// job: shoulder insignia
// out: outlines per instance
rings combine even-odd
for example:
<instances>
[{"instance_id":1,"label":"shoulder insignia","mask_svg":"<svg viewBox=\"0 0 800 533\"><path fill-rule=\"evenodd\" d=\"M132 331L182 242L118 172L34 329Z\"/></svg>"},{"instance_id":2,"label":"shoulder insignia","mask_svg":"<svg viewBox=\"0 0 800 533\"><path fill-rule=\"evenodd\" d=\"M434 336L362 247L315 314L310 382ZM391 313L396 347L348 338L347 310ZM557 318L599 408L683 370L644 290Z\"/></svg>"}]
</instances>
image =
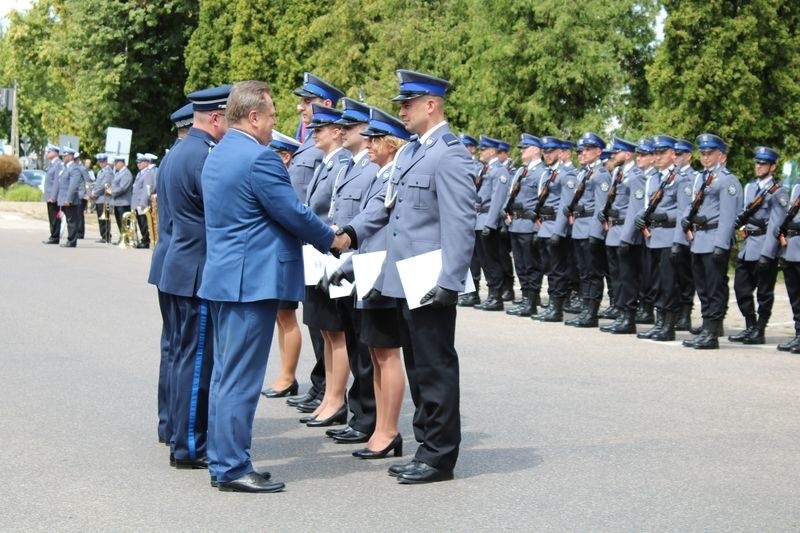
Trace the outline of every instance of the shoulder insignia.
<instances>
[{"instance_id":1,"label":"shoulder insignia","mask_svg":"<svg viewBox=\"0 0 800 533\"><path fill-rule=\"evenodd\" d=\"M573 179L569 179L568 181L567 179L566 186L570 189L574 189L576 185L575 181Z\"/></svg>"},{"instance_id":2,"label":"shoulder insignia","mask_svg":"<svg viewBox=\"0 0 800 533\"><path fill-rule=\"evenodd\" d=\"M449 132L442 136L442 140L446 143L447 146L452 146L461 142L455 135ZM428 141L432 142L432 140L428 138Z\"/></svg>"},{"instance_id":3,"label":"shoulder insignia","mask_svg":"<svg viewBox=\"0 0 800 533\"><path fill-rule=\"evenodd\" d=\"M370 162L368 157L363 157L361 162L361 166L364 167L366 167L369 162Z\"/></svg>"},{"instance_id":4,"label":"shoulder insignia","mask_svg":"<svg viewBox=\"0 0 800 533\"><path fill-rule=\"evenodd\" d=\"M736 188L734 185L730 185L727 190L728 190L728 192L731 196L735 196L737 192Z\"/></svg>"},{"instance_id":5,"label":"shoulder insignia","mask_svg":"<svg viewBox=\"0 0 800 533\"><path fill-rule=\"evenodd\" d=\"M691 198L692 196L692 189L690 186L686 186L683 190L683 191L686 196Z\"/></svg>"},{"instance_id":6,"label":"shoulder insignia","mask_svg":"<svg viewBox=\"0 0 800 533\"><path fill-rule=\"evenodd\" d=\"M785 207L789 204L788 199L785 195L781 195L778 200L779 204L783 207Z\"/></svg>"},{"instance_id":7,"label":"shoulder insignia","mask_svg":"<svg viewBox=\"0 0 800 533\"><path fill-rule=\"evenodd\" d=\"M508 177L506 175L502 174L499 177L500 182L504 184L508 181Z\"/></svg>"},{"instance_id":8,"label":"shoulder insignia","mask_svg":"<svg viewBox=\"0 0 800 533\"><path fill-rule=\"evenodd\" d=\"M604 182L602 184L601 182L600 188L602 192L607 192L610 188L609 184Z\"/></svg>"},{"instance_id":9,"label":"shoulder insignia","mask_svg":"<svg viewBox=\"0 0 800 533\"><path fill-rule=\"evenodd\" d=\"M349 162L350 156L344 155L346 154L341 154L339 157L339 162L345 164Z\"/></svg>"},{"instance_id":10,"label":"shoulder insignia","mask_svg":"<svg viewBox=\"0 0 800 533\"><path fill-rule=\"evenodd\" d=\"M644 198L644 190L642 189L636 189L634 192L634 196L635 198L640 200Z\"/></svg>"},{"instance_id":11,"label":"shoulder insignia","mask_svg":"<svg viewBox=\"0 0 800 533\"><path fill-rule=\"evenodd\" d=\"M326 163L326 168L329 169L331 169L333 165L333 161L328 161L327 165Z\"/></svg>"}]
</instances>

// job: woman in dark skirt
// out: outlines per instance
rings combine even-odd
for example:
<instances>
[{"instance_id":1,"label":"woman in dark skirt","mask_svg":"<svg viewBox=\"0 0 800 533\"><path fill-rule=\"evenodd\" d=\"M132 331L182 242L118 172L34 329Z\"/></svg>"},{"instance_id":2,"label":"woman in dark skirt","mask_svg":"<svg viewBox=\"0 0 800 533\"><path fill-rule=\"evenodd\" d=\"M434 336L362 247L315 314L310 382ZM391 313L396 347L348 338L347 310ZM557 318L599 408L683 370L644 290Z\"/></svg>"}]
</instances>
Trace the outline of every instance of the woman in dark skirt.
<instances>
[{"instance_id":1,"label":"woman in dark skirt","mask_svg":"<svg viewBox=\"0 0 800 533\"><path fill-rule=\"evenodd\" d=\"M398 421L405 389L405 377L401 354L402 343L396 302L393 298L383 297L379 303L369 303L357 298L356 305L361 311L361 339L369 348L374 370L374 385L377 415L376 427L365 448L353 452L353 456L365 459L383 458L393 451L395 456L402 455L402 438L398 430ZM382 167L364 195L361 213L355 217L346 231L352 230L359 239L358 253L366 253L386 250L386 225L376 229L374 220L386 220L386 209L384 203L387 183L393 168L393 162L397 153L406 143L410 135L399 120L373 107L369 128L361 133L370 139L367 145L370 160ZM352 262L348 261L342 267L343 277L353 280Z\"/></svg>"}]
</instances>

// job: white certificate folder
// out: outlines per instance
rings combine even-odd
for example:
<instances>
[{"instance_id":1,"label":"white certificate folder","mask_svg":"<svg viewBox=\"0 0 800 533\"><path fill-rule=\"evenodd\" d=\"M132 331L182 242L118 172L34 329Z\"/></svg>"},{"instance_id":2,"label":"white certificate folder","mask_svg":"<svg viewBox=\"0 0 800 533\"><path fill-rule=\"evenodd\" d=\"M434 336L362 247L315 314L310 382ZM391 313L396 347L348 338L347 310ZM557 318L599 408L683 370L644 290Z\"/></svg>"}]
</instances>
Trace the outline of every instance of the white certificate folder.
<instances>
[{"instance_id":1,"label":"white certificate folder","mask_svg":"<svg viewBox=\"0 0 800 533\"><path fill-rule=\"evenodd\" d=\"M441 248L433 251L398 261L396 264L409 309L421 307L420 301L425 294L436 286L442 269ZM476 289L468 268L465 274L466 281L465 292L472 292Z\"/></svg>"}]
</instances>

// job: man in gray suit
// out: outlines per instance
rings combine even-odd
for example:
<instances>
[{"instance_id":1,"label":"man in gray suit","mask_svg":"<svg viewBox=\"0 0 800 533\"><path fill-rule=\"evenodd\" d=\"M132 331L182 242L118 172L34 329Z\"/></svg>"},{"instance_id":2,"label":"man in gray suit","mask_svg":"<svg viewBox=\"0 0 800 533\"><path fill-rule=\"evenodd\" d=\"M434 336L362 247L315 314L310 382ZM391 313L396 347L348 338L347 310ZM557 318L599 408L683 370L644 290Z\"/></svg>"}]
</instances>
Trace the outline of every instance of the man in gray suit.
<instances>
[{"instance_id":1,"label":"man in gray suit","mask_svg":"<svg viewBox=\"0 0 800 533\"><path fill-rule=\"evenodd\" d=\"M407 345L403 347L405 365L416 410L414 420L416 437L421 444L411 462L392 465L388 471L404 484L427 483L452 479L461 440L459 366L454 341L458 293L464 290L473 246L475 222L474 193L475 167L468 151L450 130L444 118L444 96L451 83L439 78L407 70L397 70L401 93L393 100L401 102L400 117L408 131L419 136L397 156L395 170L387 185L387 256L375 285L363 299L371 302L387 296L397 298ZM410 311L396 265L397 261L441 249L442 267L435 285L418 303L427 304ZM359 242L359 235L352 234L351 242Z\"/></svg>"},{"instance_id":2,"label":"man in gray suit","mask_svg":"<svg viewBox=\"0 0 800 533\"><path fill-rule=\"evenodd\" d=\"M110 216L110 210L106 212L109 199L105 192L107 186L110 186L114 175L112 168L108 163L108 155L104 153L98 153L95 157L100 168L94 181L89 195L94 203L97 214L100 233L101 238L97 242L102 243L106 243L110 242L110 222L108 219Z\"/></svg>"},{"instance_id":3,"label":"man in gray suit","mask_svg":"<svg viewBox=\"0 0 800 533\"><path fill-rule=\"evenodd\" d=\"M123 156L116 156L114 163L114 176L111 183L110 192L110 204L114 210L114 215L121 236L122 233L122 218L125 213L130 211L131 207L133 176L126 166L126 162Z\"/></svg>"},{"instance_id":4,"label":"man in gray suit","mask_svg":"<svg viewBox=\"0 0 800 533\"><path fill-rule=\"evenodd\" d=\"M60 152L60 148L53 145L48 145L46 149L46 156L50 162L46 172L44 193L44 197L47 204L48 217L50 226L50 236L47 240L41 241L45 244L59 244L61 225L61 218L57 201L58 191L58 180L62 170L63 163L59 156Z\"/></svg>"},{"instance_id":5,"label":"man in gray suit","mask_svg":"<svg viewBox=\"0 0 800 533\"><path fill-rule=\"evenodd\" d=\"M76 151L67 147L62 148L64 163L59 176L57 203L66 218L68 231L68 241L59 246L76 248L78 236L78 217L81 206L83 175L78 167L79 163L75 161Z\"/></svg>"}]
</instances>

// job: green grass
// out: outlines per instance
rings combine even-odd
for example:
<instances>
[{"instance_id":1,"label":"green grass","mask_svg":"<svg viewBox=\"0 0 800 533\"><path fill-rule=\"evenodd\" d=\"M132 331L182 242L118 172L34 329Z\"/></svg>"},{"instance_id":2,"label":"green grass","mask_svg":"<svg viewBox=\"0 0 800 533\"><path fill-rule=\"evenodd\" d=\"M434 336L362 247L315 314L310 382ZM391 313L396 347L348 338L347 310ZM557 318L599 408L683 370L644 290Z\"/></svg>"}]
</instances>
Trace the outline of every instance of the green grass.
<instances>
[{"instance_id":1,"label":"green grass","mask_svg":"<svg viewBox=\"0 0 800 533\"><path fill-rule=\"evenodd\" d=\"M6 189L0 189L0 199L8 201L25 202L37 202L42 201L42 193L40 189L28 185L20 184L14 184Z\"/></svg>"}]
</instances>

